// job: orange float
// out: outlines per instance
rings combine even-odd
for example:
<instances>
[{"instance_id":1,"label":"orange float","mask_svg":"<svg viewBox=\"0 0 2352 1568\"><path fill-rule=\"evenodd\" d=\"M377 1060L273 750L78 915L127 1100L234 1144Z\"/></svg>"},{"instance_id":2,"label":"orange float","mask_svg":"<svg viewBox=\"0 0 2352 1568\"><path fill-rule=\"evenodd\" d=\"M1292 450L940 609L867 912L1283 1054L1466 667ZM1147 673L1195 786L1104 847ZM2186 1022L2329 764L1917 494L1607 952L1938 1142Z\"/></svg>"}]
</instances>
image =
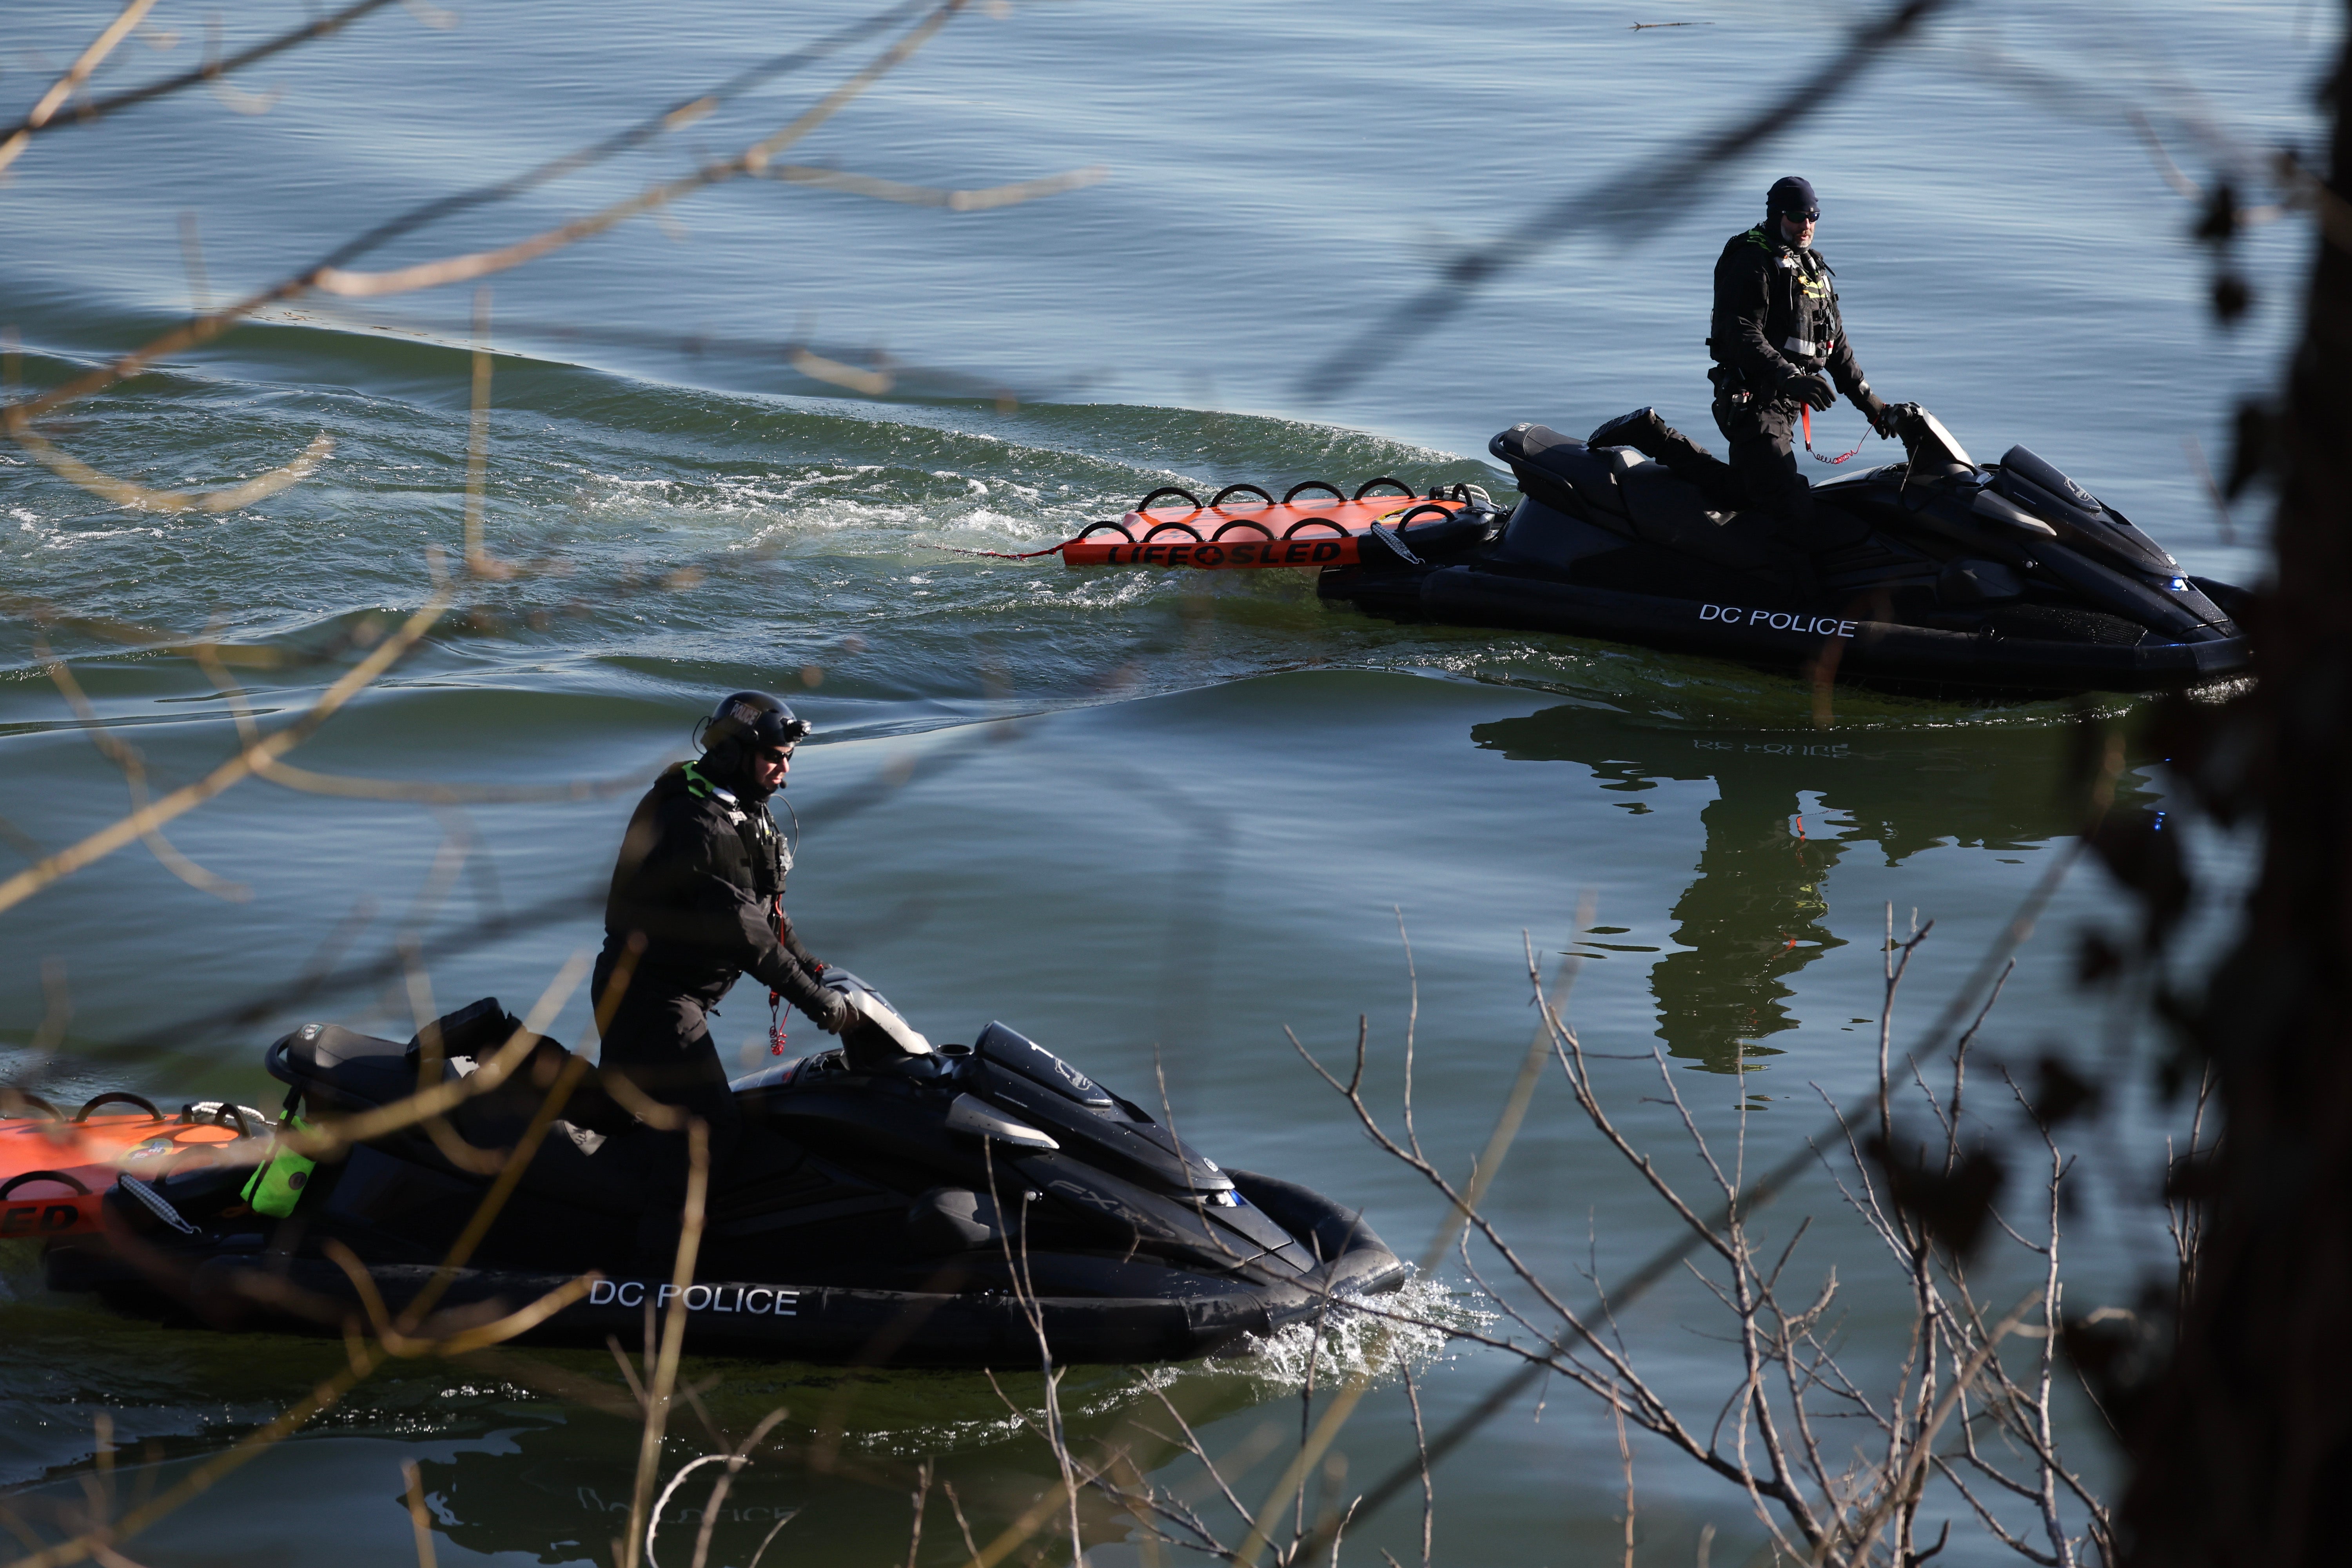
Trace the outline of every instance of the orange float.
<instances>
[{"instance_id":1,"label":"orange float","mask_svg":"<svg viewBox=\"0 0 2352 1568\"><path fill-rule=\"evenodd\" d=\"M119 1092L99 1095L69 1120L35 1097L18 1092L14 1098L48 1115L0 1119L0 1240L54 1237L98 1231L101 1197L125 1168L152 1174L173 1169L188 1157L220 1163L257 1164L269 1153L275 1128L264 1114L248 1107L209 1101L188 1105L171 1116L139 1096ZM100 1107L126 1101L140 1108L131 1113L98 1114Z\"/></svg>"},{"instance_id":2,"label":"orange float","mask_svg":"<svg viewBox=\"0 0 2352 1568\"><path fill-rule=\"evenodd\" d=\"M1457 485L1422 496L1399 480L1384 478L1369 480L1350 494L1326 481L1311 480L1294 486L1279 499L1255 484L1230 484L1204 502L1192 492L1171 486L1154 490L1120 518L1092 523L1072 539L1045 550L1016 555L994 552L958 551L1016 560L1059 554L1066 566L1160 566L1209 570L1281 567L1310 569L1355 564L1366 532L1379 527L1391 531L1451 517L1473 500L1469 488Z\"/></svg>"}]
</instances>

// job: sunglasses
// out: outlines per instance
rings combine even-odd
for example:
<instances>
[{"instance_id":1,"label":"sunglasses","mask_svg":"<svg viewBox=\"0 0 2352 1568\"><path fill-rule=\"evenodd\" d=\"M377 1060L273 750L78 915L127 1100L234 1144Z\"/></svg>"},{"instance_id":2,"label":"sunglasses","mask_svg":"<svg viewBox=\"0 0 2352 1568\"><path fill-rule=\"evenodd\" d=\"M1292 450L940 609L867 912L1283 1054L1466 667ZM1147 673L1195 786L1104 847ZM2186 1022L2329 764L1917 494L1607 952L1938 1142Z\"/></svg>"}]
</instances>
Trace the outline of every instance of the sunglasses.
<instances>
[{"instance_id":1,"label":"sunglasses","mask_svg":"<svg viewBox=\"0 0 2352 1568\"><path fill-rule=\"evenodd\" d=\"M1779 216L1792 221L1801 223L1811 223L1817 221L1821 215L1818 209L1805 211L1786 211Z\"/></svg>"},{"instance_id":2,"label":"sunglasses","mask_svg":"<svg viewBox=\"0 0 2352 1568\"><path fill-rule=\"evenodd\" d=\"M793 753L793 747L779 747L761 748L756 754L763 760L772 763L779 763L788 761Z\"/></svg>"}]
</instances>

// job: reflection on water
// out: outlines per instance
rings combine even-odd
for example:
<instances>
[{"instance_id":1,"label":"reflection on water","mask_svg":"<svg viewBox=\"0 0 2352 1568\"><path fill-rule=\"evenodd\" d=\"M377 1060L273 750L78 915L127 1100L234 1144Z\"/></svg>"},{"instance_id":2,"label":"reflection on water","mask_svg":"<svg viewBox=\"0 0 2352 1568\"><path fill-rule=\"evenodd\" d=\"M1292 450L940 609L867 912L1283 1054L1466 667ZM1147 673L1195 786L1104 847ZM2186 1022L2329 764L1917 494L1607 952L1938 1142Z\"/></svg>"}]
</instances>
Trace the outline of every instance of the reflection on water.
<instances>
[{"instance_id":1,"label":"reflection on water","mask_svg":"<svg viewBox=\"0 0 2352 1568\"><path fill-rule=\"evenodd\" d=\"M1781 1004L1793 993L1783 980L1842 941L1824 923L1829 908L1822 887L1842 849L1842 842L1805 837L1797 792L1735 773L1700 815L1706 837L1694 879L1672 910L1679 951L1668 953L1652 971L1660 1009L1660 1033L1675 1055L1696 1057L1715 1070L1729 1070L1746 1042L1746 1054L1778 1054L1752 1042L1798 1025Z\"/></svg>"},{"instance_id":2,"label":"reflection on water","mask_svg":"<svg viewBox=\"0 0 2352 1568\"><path fill-rule=\"evenodd\" d=\"M1853 844L1874 842L1890 868L1939 844L2022 853L2074 829L2060 791L2063 731L2039 724L1982 724L1795 737L1785 731L1699 731L1586 706L1564 705L1527 716L1473 726L1473 742L1513 760L1576 762L1591 770L1603 789L1637 796L1663 781L1714 781L1718 795L1700 812L1706 838L1691 882L1672 908L1674 950L1656 962L1650 975L1669 1053L1713 1071L1734 1072L1742 1058L1778 1053L1759 1042L1802 1022L1787 1007L1796 973L1844 941L1830 930L1829 875ZM2151 799L2127 777L2117 805ZM1635 814L1650 808L1636 797L1623 804Z\"/></svg>"},{"instance_id":3,"label":"reflection on water","mask_svg":"<svg viewBox=\"0 0 2352 1568\"><path fill-rule=\"evenodd\" d=\"M440 1563L614 1563L627 1525L641 1429L611 1361L581 1352L493 1352L489 1360L548 1391L453 1364L380 1373L329 1417L255 1465L218 1478L131 1548L148 1568L196 1568L230 1560L310 1563L331 1559L343 1568L411 1568L417 1561L400 1466L415 1461ZM710 1564L742 1568L773 1535L763 1561L873 1563L907 1561L920 1462L931 1463L920 1562L969 1563L955 1511L983 1543L1013 1526L1059 1478L1054 1458L980 1376L966 1373L882 1373L688 1359L680 1382L697 1392L674 1413L659 1473L667 1484L693 1458L735 1446L778 1405L789 1412L719 1497L724 1464L702 1465L662 1501L652 1562L692 1562L699 1531L711 1524ZM123 1439L110 1479L117 1504L166 1493L215 1459L247 1423L205 1423L193 1406L179 1412L193 1428L160 1443ZM1064 1385L1075 1440L1127 1446L1148 1470L1168 1462L1172 1450L1135 1426L1145 1384L1128 1369L1076 1369ZM85 1527L88 1452L6 1493L4 1514L52 1541ZM1178 1394L1192 1418L1213 1421L1264 1396L1244 1380L1194 1376ZM1078 1503L1079 1532L1089 1548L1125 1538L1130 1527L1103 1499L1089 1492ZM1035 1418L1038 1377L999 1373L1005 1394ZM195 1345L199 1371L230 1364L229 1340ZM301 1342L262 1341L310 1363L314 1347ZM268 1392L289 1402L299 1394L290 1383ZM118 1389L101 1403L128 1406Z\"/></svg>"},{"instance_id":4,"label":"reflection on water","mask_svg":"<svg viewBox=\"0 0 2352 1568\"><path fill-rule=\"evenodd\" d=\"M407 1568L417 1561L400 1466L415 1460L440 1563L613 1563L627 1525L641 1431L633 1397L603 1352L507 1348L450 1363L394 1363L263 1463L221 1476L137 1542L138 1561L153 1568L193 1568L226 1560L218 1543L236 1539L241 1561L311 1563L331 1542L340 1568ZM908 1561L918 1492L924 1493L919 1563L961 1564L1012 1528L1038 1529L1034 1507L1061 1476L1043 1441L1044 1382L1037 1373L880 1370L688 1357L659 1472L665 1484L698 1458L735 1447L772 1412L784 1413L719 1496L722 1462L696 1468L661 1503L651 1563L687 1563L708 1523L710 1564L743 1568L772 1537L764 1563L872 1563ZM176 1487L300 1392L342 1353L331 1342L189 1333L90 1311L49 1309L45 1358L0 1359L0 1434L29 1439L17 1452L0 1446L0 1513L54 1541L86 1528L89 1466L100 1440L111 1444L114 1506ZM1295 1393L1313 1365L1323 1387L1369 1370L1388 1387L1401 1361L1423 1376L1452 1358L1443 1331L1376 1328L1373 1320L1339 1312L1318 1325L1297 1324L1239 1354L1163 1367L1084 1366L1063 1369L1059 1409L1076 1451L1124 1454L1143 1474L1160 1474L1181 1457L1167 1411L1204 1427ZM1267 1486L1297 1427L1287 1403L1265 1414L1239 1458L1223 1444L1233 1479ZM1411 1280L1389 1306L1470 1329L1492 1325L1433 1278ZM1077 1503L1077 1529L1087 1550L1131 1539L1134 1522L1091 1489ZM1036 1540L1067 1545L1068 1516L1055 1511ZM121 1426L94 1426L100 1411L121 1414ZM254 1402L239 1406L215 1396L235 1390Z\"/></svg>"},{"instance_id":5,"label":"reflection on water","mask_svg":"<svg viewBox=\"0 0 2352 1568\"><path fill-rule=\"evenodd\" d=\"M483 1556L553 1564L613 1562L615 1542L626 1534L635 1466L635 1432L622 1422L572 1417L507 1427L419 1468L437 1535L448 1545ZM850 1451L813 1466L814 1434L785 1426L776 1442L717 1493L724 1464L707 1465L689 1475L663 1503L653 1542L657 1562L687 1563L707 1521L711 1529L710 1563L747 1564L772 1537L765 1561L896 1562L907 1557L918 1476L914 1458ZM945 1489L952 1488L969 1525L984 1542L1001 1531L1057 1479L1052 1460L1033 1441L1000 1441L933 1456L933 1489L927 1500L923 1561L965 1561ZM1080 1502L1080 1531L1089 1546L1123 1537L1125 1525L1099 1498L1088 1493ZM713 1448L698 1435L673 1438L662 1474L667 1484L691 1453Z\"/></svg>"}]
</instances>

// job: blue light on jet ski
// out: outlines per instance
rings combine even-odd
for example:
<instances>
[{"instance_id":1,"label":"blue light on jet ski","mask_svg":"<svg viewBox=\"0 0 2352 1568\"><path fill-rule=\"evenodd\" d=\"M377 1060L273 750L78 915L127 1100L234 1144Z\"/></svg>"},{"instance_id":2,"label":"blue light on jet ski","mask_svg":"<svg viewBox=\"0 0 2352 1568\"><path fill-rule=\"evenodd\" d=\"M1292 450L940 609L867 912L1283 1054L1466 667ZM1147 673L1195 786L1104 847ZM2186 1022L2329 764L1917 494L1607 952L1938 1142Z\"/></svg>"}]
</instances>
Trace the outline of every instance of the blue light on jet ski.
<instances>
[{"instance_id":1,"label":"blue light on jet ski","mask_svg":"<svg viewBox=\"0 0 2352 1568\"><path fill-rule=\"evenodd\" d=\"M2189 584L2186 579L2182 577L2176 577L2171 579L2169 586L2176 592L2184 592L2188 590Z\"/></svg>"}]
</instances>

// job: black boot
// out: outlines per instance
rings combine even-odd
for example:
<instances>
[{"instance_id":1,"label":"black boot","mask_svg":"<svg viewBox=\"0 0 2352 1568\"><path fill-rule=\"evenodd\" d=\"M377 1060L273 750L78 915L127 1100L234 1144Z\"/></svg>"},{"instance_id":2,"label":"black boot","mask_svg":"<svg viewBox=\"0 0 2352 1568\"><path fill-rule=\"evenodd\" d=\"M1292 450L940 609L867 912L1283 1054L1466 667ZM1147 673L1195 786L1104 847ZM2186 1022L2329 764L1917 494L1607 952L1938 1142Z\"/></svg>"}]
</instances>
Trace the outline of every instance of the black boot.
<instances>
[{"instance_id":1,"label":"black boot","mask_svg":"<svg viewBox=\"0 0 2352 1568\"><path fill-rule=\"evenodd\" d=\"M1615 446L1631 447L1659 462L1677 478L1699 489L1708 506L1718 510L1736 510L1748 501L1737 470L1664 422L1654 407L1644 407L1610 420L1593 431L1587 444L1593 447Z\"/></svg>"},{"instance_id":2,"label":"black boot","mask_svg":"<svg viewBox=\"0 0 2352 1568\"><path fill-rule=\"evenodd\" d=\"M1645 406L1607 421L1593 430L1586 442L1589 447L1628 447L1654 458L1663 460L1662 437L1683 439L1658 415L1654 407Z\"/></svg>"}]
</instances>

